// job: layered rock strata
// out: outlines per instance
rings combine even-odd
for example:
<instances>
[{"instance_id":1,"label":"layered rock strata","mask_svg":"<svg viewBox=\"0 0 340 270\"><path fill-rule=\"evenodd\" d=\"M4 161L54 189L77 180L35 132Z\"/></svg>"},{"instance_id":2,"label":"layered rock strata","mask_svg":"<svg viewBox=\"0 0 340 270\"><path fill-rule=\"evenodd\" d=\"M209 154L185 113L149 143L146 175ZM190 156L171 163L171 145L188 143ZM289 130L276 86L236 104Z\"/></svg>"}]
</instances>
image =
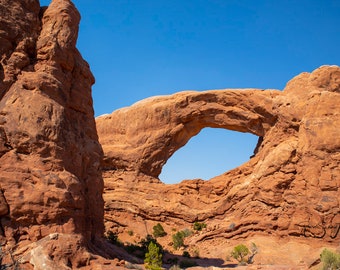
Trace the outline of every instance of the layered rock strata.
<instances>
[{"instance_id":1,"label":"layered rock strata","mask_svg":"<svg viewBox=\"0 0 340 270\"><path fill-rule=\"evenodd\" d=\"M170 227L174 224L187 226L196 221L203 221L212 226L211 230L197 238L197 242L220 237L227 239L252 236L256 234L320 239L334 244L340 238L340 210L339 206L340 190L340 138L339 134L340 118L340 68L336 66L323 66L310 73L303 73L290 80L283 91L274 90L238 89L214 90L201 92L187 91L168 96L162 96L150 98L96 119L99 139L104 151L104 169L103 174L105 185L104 197L106 226L109 230L118 227L130 227L132 223L143 227L146 221L163 222ZM259 142L255 150L255 155L247 162L239 167L207 181L197 179L174 185L167 185L160 182L158 178L162 168L171 155L205 127L222 128L259 135Z\"/></svg>"},{"instance_id":2,"label":"layered rock strata","mask_svg":"<svg viewBox=\"0 0 340 270\"><path fill-rule=\"evenodd\" d=\"M1 238L2 251L12 250L13 254L20 253L20 249L46 237L50 239L69 239L61 245L48 244L42 249L49 260L59 258L62 263L58 269L77 265L75 253L81 248L92 244L103 235L103 201L102 197L103 183L100 170L100 164L102 157L102 149L98 142L92 105L91 89L94 79L87 64L76 48L76 44L80 15L70 0L53 0L48 8L40 8L39 0L0 0L0 160L0 181L1 185L0 200ZM27 261L33 265L37 264L37 260L44 260L42 253L32 251Z\"/></svg>"}]
</instances>

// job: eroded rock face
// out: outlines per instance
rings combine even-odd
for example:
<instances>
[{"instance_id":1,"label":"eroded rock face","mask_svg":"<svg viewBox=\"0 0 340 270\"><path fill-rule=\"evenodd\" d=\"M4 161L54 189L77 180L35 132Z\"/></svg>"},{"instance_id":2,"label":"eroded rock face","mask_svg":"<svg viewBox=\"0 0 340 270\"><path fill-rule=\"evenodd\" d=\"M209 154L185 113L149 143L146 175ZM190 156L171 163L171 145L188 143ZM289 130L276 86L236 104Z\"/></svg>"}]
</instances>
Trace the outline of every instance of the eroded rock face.
<instances>
[{"instance_id":1,"label":"eroded rock face","mask_svg":"<svg viewBox=\"0 0 340 270\"><path fill-rule=\"evenodd\" d=\"M221 238L227 239L259 235L273 235L283 237L298 237L320 239L333 243L339 240L340 218L339 202L340 194L340 138L339 134L340 118L340 68L336 66L323 66L310 73L303 73L291 80L283 91L273 90L220 90L201 92L191 91L146 99L129 107L118 110L109 115L99 117L96 121L100 141L104 151L105 212L106 226L111 229L116 226L127 227L137 224L135 228L144 226L146 221L161 221L170 228L174 224L187 226L196 221L204 221L210 226L209 230L196 238L196 244L208 239ZM204 127L216 127L252 133L260 137L255 156L242 166L207 181L199 180L185 181L175 185L166 185L160 182L158 178L162 167L171 155Z\"/></svg>"},{"instance_id":2,"label":"eroded rock face","mask_svg":"<svg viewBox=\"0 0 340 270\"><path fill-rule=\"evenodd\" d=\"M100 163L102 152L97 136L92 105L91 89L94 79L87 64L76 49L76 44L80 15L69 0L53 0L48 8L40 8L38 0L0 0L0 136L0 211L2 242L3 247L16 247L31 243L48 236L52 233L75 234L82 235L84 244L90 242L103 235L103 202L102 195L103 183L100 171ZM53 252L57 253L57 245Z\"/></svg>"}]
</instances>

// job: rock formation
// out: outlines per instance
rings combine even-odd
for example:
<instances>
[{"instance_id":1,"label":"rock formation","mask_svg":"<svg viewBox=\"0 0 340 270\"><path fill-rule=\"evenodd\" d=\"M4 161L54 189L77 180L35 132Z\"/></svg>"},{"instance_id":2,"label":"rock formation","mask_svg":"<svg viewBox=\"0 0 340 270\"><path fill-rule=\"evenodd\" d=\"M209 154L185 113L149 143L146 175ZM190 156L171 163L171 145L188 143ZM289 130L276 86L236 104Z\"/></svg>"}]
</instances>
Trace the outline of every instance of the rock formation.
<instances>
[{"instance_id":1,"label":"rock formation","mask_svg":"<svg viewBox=\"0 0 340 270\"><path fill-rule=\"evenodd\" d=\"M70 0L53 0L48 8L41 8L38 0L0 0L0 256L9 261L14 257L23 269L65 269L85 267L91 268L91 260L95 258L95 253L112 255L110 249L103 251L104 215L107 229L138 228L147 233L153 222L163 222L166 228L187 226L196 221L205 221L209 228L191 238L192 243L198 245L211 240L210 249L228 239L273 235L283 238L310 239L331 244L337 243L340 236L339 188L340 184L340 138L338 131L340 124L340 68L336 66L324 66L310 73L303 73L289 82L284 91L248 89L240 90L188 91L173 95L150 98L97 119L97 127L104 153L98 140L92 104L91 89L94 79L87 64L76 49L76 43L80 16ZM174 185L165 185L158 178L163 166L175 151L182 147L205 127L221 128L252 133L260 137L253 156L246 164L207 181L197 179ZM104 204L102 174L105 181Z\"/></svg>"},{"instance_id":2,"label":"rock formation","mask_svg":"<svg viewBox=\"0 0 340 270\"><path fill-rule=\"evenodd\" d=\"M14 256L25 255L22 263L40 268L52 264L57 267L51 260L60 261L59 269L81 265L90 257L83 252L81 247L88 247L103 235L103 202L102 195L103 183L100 170L100 162L102 158L102 149L98 142L92 105L91 89L94 79L87 64L76 48L76 43L80 16L70 0L53 0L48 8L40 8L39 0L0 0L0 178L1 188L0 197L1 241L2 251L12 250ZM38 240L44 247L35 245Z\"/></svg>"},{"instance_id":3,"label":"rock formation","mask_svg":"<svg viewBox=\"0 0 340 270\"><path fill-rule=\"evenodd\" d=\"M173 224L187 226L195 221L204 221L213 228L195 239L196 243L215 238L229 239L259 235L273 235L281 237L295 237L313 239L321 239L325 243L336 243L340 236L340 210L339 206L340 190L340 68L336 66L323 66L310 73L303 73L292 79L282 91L274 90L238 89L214 90L202 92L188 91L168 96L161 96L150 98L96 119L99 139L104 151L104 194L106 227L113 230L116 226L129 228L134 224L142 228L147 221L163 221L170 229ZM205 127L223 128L243 132L248 132L259 136L259 142L255 150L255 155L247 162L239 167L207 181L197 179L174 185L167 185L160 182L158 178L162 168L171 155Z\"/></svg>"}]
</instances>

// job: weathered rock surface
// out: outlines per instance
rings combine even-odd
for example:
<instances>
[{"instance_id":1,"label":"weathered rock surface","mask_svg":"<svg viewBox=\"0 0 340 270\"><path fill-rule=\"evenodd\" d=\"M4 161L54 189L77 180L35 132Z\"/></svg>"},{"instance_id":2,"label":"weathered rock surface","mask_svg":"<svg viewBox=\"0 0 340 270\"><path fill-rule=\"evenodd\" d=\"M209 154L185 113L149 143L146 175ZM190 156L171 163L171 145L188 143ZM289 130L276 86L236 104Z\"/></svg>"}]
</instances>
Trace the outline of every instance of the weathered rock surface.
<instances>
[{"instance_id":1,"label":"weathered rock surface","mask_svg":"<svg viewBox=\"0 0 340 270\"><path fill-rule=\"evenodd\" d=\"M150 233L155 222L161 221L167 228L188 226L195 221L205 221L210 229L192 239L194 245L213 239L231 239L261 235L270 235L280 237L296 237L336 244L340 236L340 210L339 206L340 190L340 68L336 66L323 66L310 73L303 73L292 79L283 91L247 89L241 90L216 90L201 92L190 91L182 92L169 96L162 96L150 98L96 119L99 139L104 151L104 194L106 227L111 230L116 227L137 228L145 228L140 233ZM204 127L224 128L242 132L249 132L259 136L259 142L255 150L255 155L248 162L237 168L207 181L199 180L185 181L175 185L165 185L158 180L162 167L173 153L181 147Z\"/></svg>"},{"instance_id":2,"label":"weathered rock surface","mask_svg":"<svg viewBox=\"0 0 340 270\"><path fill-rule=\"evenodd\" d=\"M90 246L103 235L103 201L102 197L103 183L100 170L100 162L102 158L102 149L98 142L92 105L91 89L94 79L87 64L76 49L76 44L80 15L69 0L53 0L48 8L40 8L39 0L0 0L0 176L1 190L0 195L1 243L3 251L11 249L14 254L19 256L21 251L30 255L26 261L28 266L35 265L37 269L43 269L35 264L39 258L39 252L28 251L30 243L43 239L52 239L50 234L59 233L69 236L63 245L46 245L44 251L56 268L61 269L53 260L58 261L61 256L66 268L78 264L76 253L82 254L80 246Z\"/></svg>"}]
</instances>

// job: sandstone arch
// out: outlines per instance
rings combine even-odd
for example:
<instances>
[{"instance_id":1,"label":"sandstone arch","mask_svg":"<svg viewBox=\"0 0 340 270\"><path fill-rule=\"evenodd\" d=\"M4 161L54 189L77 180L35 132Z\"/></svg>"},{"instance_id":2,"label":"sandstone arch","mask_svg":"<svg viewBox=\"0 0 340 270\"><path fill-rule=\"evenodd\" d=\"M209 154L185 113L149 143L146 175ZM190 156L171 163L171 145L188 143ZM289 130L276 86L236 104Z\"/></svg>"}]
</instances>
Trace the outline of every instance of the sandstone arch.
<instances>
[{"instance_id":1,"label":"sandstone arch","mask_svg":"<svg viewBox=\"0 0 340 270\"><path fill-rule=\"evenodd\" d=\"M219 90L203 92L188 91L175 94L171 96L159 96L141 101L128 108L121 109L108 116L102 116L97 119L97 128L100 135L100 141L107 154L105 158L104 167L140 172L153 177L158 177L164 164L174 152L187 143L189 139L198 134L204 127L221 128L243 132L249 132L258 136L264 136L267 130L274 125L276 118L273 112L272 99L281 93L277 90L271 90L263 91L251 89L245 90Z\"/></svg>"},{"instance_id":2,"label":"sandstone arch","mask_svg":"<svg viewBox=\"0 0 340 270\"><path fill-rule=\"evenodd\" d=\"M340 123L339 107L340 101L340 68L336 66L323 66L310 73L303 73L291 80L283 91L273 90L215 90L203 92L187 91L168 96L150 98L96 119L99 138L104 150L104 167L103 176L105 185L104 194L106 227L111 228L118 225L138 224L138 217L148 221L162 221L177 224L189 224L197 220L204 220L216 227L196 241L222 236L229 238L259 234L267 234L283 236L316 236L316 231L304 235L304 230L311 230L318 224L336 228L340 223L340 210L339 206L340 190L340 157L338 153L340 148L340 138L338 134ZM208 181L197 180L187 181L174 185L165 185L158 180L160 169L166 160L189 139L204 127L218 127L256 134L264 138L255 156L245 164ZM329 232L322 236L330 242L335 242L334 238ZM229 229L231 224L237 224L233 230Z\"/></svg>"}]
</instances>

